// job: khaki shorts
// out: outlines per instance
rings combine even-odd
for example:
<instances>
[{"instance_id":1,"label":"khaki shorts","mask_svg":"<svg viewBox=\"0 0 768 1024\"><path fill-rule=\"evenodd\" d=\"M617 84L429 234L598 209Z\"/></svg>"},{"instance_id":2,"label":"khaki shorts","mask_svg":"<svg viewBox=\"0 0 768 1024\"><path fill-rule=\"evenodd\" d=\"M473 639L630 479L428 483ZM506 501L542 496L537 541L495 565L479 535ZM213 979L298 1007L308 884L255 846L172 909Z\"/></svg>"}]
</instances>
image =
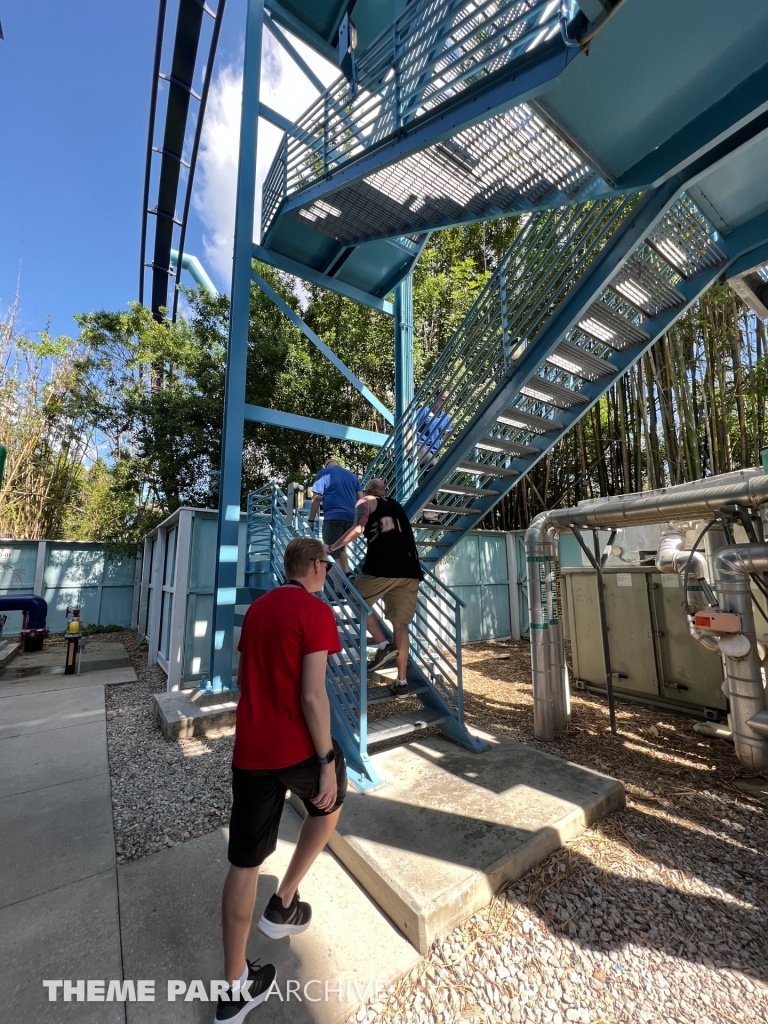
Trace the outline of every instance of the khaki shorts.
<instances>
[{"instance_id":1,"label":"khaki shorts","mask_svg":"<svg viewBox=\"0 0 768 1024\"><path fill-rule=\"evenodd\" d=\"M389 578L373 576L362 573L353 582L355 588L368 604L372 606L380 599L384 598L385 616L390 622L408 624L412 621L416 608L420 580L408 578Z\"/></svg>"}]
</instances>

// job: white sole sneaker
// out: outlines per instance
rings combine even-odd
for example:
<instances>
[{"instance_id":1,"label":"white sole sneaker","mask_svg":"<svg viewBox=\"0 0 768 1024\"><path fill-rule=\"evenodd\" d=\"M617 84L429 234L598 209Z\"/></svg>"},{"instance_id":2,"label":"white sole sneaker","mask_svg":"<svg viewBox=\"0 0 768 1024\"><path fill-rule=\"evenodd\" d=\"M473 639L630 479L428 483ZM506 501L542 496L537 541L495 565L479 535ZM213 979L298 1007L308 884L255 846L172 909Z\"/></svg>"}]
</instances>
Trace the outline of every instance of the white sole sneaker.
<instances>
[{"instance_id":1,"label":"white sole sneaker","mask_svg":"<svg viewBox=\"0 0 768 1024\"><path fill-rule=\"evenodd\" d=\"M262 993L251 1000L235 1016L223 1018L215 1017L214 1024L242 1024L248 1014L254 1009L265 1001L268 995L269 989Z\"/></svg>"},{"instance_id":2,"label":"white sole sneaker","mask_svg":"<svg viewBox=\"0 0 768 1024\"><path fill-rule=\"evenodd\" d=\"M258 929L264 934L273 939L277 939L302 933L310 927L311 921L299 925L285 924L281 924L270 921L262 916L257 925Z\"/></svg>"}]
</instances>

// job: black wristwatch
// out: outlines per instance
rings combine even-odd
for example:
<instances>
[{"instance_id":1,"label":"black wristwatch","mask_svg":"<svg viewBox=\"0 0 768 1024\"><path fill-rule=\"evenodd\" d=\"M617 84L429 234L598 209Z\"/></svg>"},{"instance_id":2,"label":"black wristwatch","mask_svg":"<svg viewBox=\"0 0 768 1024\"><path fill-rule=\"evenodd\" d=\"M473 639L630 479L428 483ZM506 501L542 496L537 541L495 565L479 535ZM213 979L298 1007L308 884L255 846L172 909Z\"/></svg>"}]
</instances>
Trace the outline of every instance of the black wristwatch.
<instances>
[{"instance_id":1,"label":"black wristwatch","mask_svg":"<svg viewBox=\"0 0 768 1024\"><path fill-rule=\"evenodd\" d=\"M325 757L318 757L319 764L324 765L333 763L335 760L335 752L332 748Z\"/></svg>"}]
</instances>

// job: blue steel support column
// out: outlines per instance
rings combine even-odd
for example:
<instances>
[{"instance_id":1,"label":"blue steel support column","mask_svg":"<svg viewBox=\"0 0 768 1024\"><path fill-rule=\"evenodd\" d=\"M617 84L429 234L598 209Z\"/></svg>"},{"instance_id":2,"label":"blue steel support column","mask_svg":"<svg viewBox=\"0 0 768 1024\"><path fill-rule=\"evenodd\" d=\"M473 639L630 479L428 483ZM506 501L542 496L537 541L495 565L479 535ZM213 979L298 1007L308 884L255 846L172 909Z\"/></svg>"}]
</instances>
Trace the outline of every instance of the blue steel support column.
<instances>
[{"instance_id":1,"label":"blue steel support column","mask_svg":"<svg viewBox=\"0 0 768 1024\"><path fill-rule=\"evenodd\" d=\"M232 667L237 575L237 553L240 513L240 502L245 395L256 177L256 160L264 0L248 0L244 63L230 320L227 356L217 539L217 552L212 623L211 678L214 690L233 688Z\"/></svg>"},{"instance_id":2,"label":"blue steel support column","mask_svg":"<svg viewBox=\"0 0 768 1024\"><path fill-rule=\"evenodd\" d=\"M394 294L394 333L395 355L395 423L398 424L414 396L413 327L413 314L412 275L408 275L396 286ZM396 477L397 499L403 501L407 487L403 471L404 467L400 465Z\"/></svg>"}]
</instances>

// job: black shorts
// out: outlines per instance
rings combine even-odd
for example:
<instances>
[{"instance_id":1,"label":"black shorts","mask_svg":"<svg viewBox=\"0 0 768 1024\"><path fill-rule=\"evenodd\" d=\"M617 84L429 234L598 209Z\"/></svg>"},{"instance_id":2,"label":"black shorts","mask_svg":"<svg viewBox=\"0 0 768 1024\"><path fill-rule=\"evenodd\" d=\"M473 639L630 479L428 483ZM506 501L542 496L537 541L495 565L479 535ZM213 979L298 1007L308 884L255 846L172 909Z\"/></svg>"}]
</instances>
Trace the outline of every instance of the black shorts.
<instances>
[{"instance_id":1,"label":"black shorts","mask_svg":"<svg viewBox=\"0 0 768 1024\"><path fill-rule=\"evenodd\" d=\"M242 769L232 766L233 807L231 812L228 861L236 867L250 868L260 866L276 848L279 826L287 789L301 799L310 816L327 816L340 808L347 794L347 778L345 760L338 743L334 739L333 746L336 756L337 801L330 811L322 811L310 801L310 795L315 794L321 768L316 755L294 765L279 769L259 770Z\"/></svg>"},{"instance_id":2,"label":"black shorts","mask_svg":"<svg viewBox=\"0 0 768 1024\"><path fill-rule=\"evenodd\" d=\"M322 526L322 538L324 543L328 546L330 546L337 542L343 535L351 529L354 524L352 520L324 520Z\"/></svg>"}]
</instances>

